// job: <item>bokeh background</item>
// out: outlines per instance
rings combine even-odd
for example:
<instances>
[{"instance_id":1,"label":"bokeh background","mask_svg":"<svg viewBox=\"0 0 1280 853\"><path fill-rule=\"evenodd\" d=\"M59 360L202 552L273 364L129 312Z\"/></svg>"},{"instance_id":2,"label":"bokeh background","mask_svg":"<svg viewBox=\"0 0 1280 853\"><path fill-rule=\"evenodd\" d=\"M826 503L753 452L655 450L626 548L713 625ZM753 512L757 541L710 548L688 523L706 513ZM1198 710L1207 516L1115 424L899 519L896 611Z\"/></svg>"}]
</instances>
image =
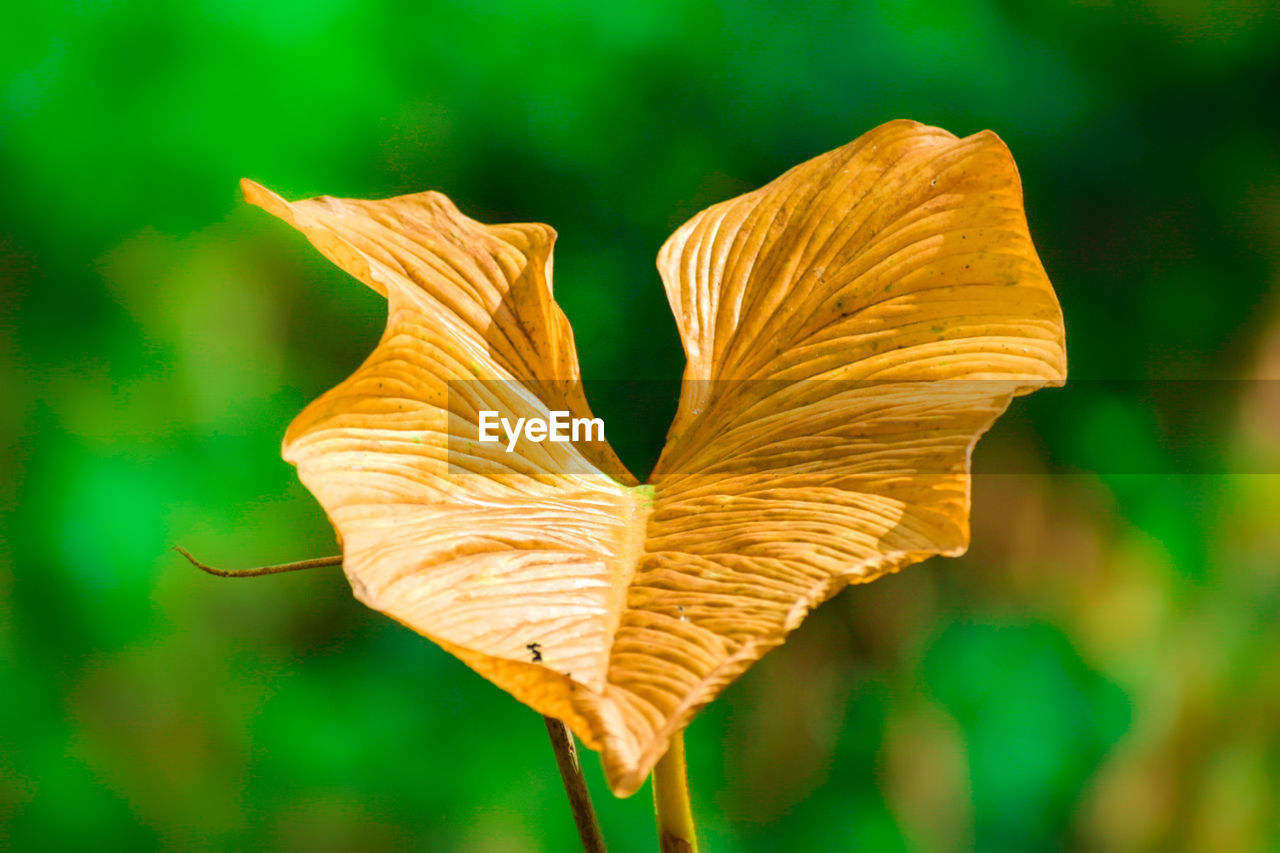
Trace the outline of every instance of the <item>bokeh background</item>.
<instances>
[{"instance_id":1,"label":"bokeh background","mask_svg":"<svg viewBox=\"0 0 1280 853\"><path fill-rule=\"evenodd\" d=\"M239 199L236 180L248 175L293 198L323 193L366 198L437 188L481 221L546 220L560 230L556 285L589 377L676 379L683 360L653 264L660 242L688 216L894 117L911 117L964 134L991 127L1009 143L1023 172L1031 229L1065 308L1072 373L1070 406L1023 400L980 449L971 552L842 593L695 720L688 734L694 798L707 851L960 850L1280 850L1280 401L1280 147L1280 16L1271 0L933 1L833 5L685 2L441 3L84 1L9 5L0 16L0 435L0 845L21 849L563 851L577 844L540 719L429 643L355 603L336 569L238 582L201 575L167 549L179 542L213 563L241 567L335 552L325 516L277 453L285 426L305 403L349 374L380 335L382 300L328 265L299 235ZM614 851L655 850L648 793L615 801L589 753L585 765ZM624 394L592 399L636 469L647 469L671 413L660 401L632 416Z\"/></svg>"}]
</instances>

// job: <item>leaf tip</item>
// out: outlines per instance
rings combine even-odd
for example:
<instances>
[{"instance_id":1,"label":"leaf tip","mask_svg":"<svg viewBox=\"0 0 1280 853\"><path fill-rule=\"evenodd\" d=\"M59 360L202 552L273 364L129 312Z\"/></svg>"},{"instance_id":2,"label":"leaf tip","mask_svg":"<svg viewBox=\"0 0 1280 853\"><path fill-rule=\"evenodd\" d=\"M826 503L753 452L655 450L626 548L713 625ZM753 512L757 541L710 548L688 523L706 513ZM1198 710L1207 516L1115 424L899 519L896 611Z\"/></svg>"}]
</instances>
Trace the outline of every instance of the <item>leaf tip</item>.
<instances>
[{"instance_id":1,"label":"leaf tip","mask_svg":"<svg viewBox=\"0 0 1280 853\"><path fill-rule=\"evenodd\" d=\"M248 178L241 178L240 187L244 200L286 221L292 221L291 209L288 203L282 197L256 182Z\"/></svg>"}]
</instances>

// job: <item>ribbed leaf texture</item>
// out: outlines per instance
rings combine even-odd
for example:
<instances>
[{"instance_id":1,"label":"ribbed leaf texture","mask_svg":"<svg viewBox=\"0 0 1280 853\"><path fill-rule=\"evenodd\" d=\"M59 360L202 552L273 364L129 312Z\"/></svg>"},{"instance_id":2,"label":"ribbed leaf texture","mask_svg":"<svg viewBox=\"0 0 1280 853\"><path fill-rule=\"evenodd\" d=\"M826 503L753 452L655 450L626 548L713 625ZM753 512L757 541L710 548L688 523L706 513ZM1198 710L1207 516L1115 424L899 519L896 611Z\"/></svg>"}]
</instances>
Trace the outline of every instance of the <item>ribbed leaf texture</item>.
<instances>
[{"instance_id":1,"label":"ribbed leaf texture","mask_svg":"<svg viewBox=\"0 0 1280 853\"><path fill-rule=\"evenodd\" d=\"M445 196L429 192L374 202L323 198L291 203L246 180L245 197L301 230L329 259L389 299L383 340L355 374L306 408L288 430L283 452L328 513L343 546L345 571L358 598L433 640L536 711L564 719L587 746L600 751L609 782L619 796L633 792L695 712L800 624L808 611L841 589L937 554L960 555L968 545L969 457L977 439L1017 394L1066 380L1061 309L1028 236L1017 169L1005 145L988 131L961 140L938 128L896 120L787 172L765 187L702 211L667 240L657 262L688 355L679 410L650 483L639 487L605 443L518 443L517 452L478 439L478 412L493 409L512 419L561 410L589 418L570 327L551 295L552 228L536 224L485 225L463 216Z\"/></svg>"}]
</instances>

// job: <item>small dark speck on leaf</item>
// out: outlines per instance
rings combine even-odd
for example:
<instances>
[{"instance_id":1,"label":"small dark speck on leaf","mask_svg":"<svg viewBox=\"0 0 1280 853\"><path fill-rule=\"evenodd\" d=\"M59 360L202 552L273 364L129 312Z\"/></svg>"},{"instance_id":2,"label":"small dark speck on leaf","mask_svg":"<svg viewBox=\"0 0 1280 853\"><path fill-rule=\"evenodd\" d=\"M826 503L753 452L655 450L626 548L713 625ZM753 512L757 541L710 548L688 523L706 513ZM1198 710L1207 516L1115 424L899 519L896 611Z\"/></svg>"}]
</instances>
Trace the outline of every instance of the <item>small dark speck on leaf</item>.
<instances>
[{"instance_id":1,"label":"small dark speck on leaf","mask_svg":"<svg viewBox=\"0 0 1280 853\"><path fill-rule=\"evenodd\" d=\"M540 650L540 643L533 642L526 645L526 647L531 653L533 662L542 662L542 654Z\"/></svg>"}]
</instances>

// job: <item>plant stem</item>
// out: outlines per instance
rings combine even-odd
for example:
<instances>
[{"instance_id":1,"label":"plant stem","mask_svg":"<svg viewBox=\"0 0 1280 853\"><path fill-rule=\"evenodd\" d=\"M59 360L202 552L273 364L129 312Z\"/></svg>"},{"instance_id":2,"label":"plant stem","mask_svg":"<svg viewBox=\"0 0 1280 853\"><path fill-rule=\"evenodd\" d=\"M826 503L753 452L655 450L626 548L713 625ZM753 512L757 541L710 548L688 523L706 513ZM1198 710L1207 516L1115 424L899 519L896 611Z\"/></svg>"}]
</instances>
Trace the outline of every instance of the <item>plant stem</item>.
<instances>
[{"instance_id":1,"label":"plant stem","mask_svg":"<svg viewBox=\"0 0 1280 853\"><path fill-rule=\"evenodd\" d=\"M174 550L178 552L196 567L208 573L223 577L251 577L323 567L341 565L344 558L340 555L330 556L250 569L234 570L221 569L202 563L181 546L174 546Z\"/></svg>"},{"instance_id":2,"label":"plant stem","mask_svg":"<svg viewBox=\"0 0 1280 853\"><path fill-rule=\"evenodd\" d=\"M582 772L572 734L561 720L545 715L544 720L555 754L558 767L571 807L585 853L607 853L604 839Z\"/></svg>"},{"instance_id":3,"label":"plant stem","mask_svg":"<svg viewBox=\"0 0 1280 853\"><path fill-rule=\"evenodd\" d=\"M683 730L671 738L668 750L655 766L652 775L656 817L661 853L697 853L698 848L690 801L683 735Z\"/></svg>"}]
</instances>

